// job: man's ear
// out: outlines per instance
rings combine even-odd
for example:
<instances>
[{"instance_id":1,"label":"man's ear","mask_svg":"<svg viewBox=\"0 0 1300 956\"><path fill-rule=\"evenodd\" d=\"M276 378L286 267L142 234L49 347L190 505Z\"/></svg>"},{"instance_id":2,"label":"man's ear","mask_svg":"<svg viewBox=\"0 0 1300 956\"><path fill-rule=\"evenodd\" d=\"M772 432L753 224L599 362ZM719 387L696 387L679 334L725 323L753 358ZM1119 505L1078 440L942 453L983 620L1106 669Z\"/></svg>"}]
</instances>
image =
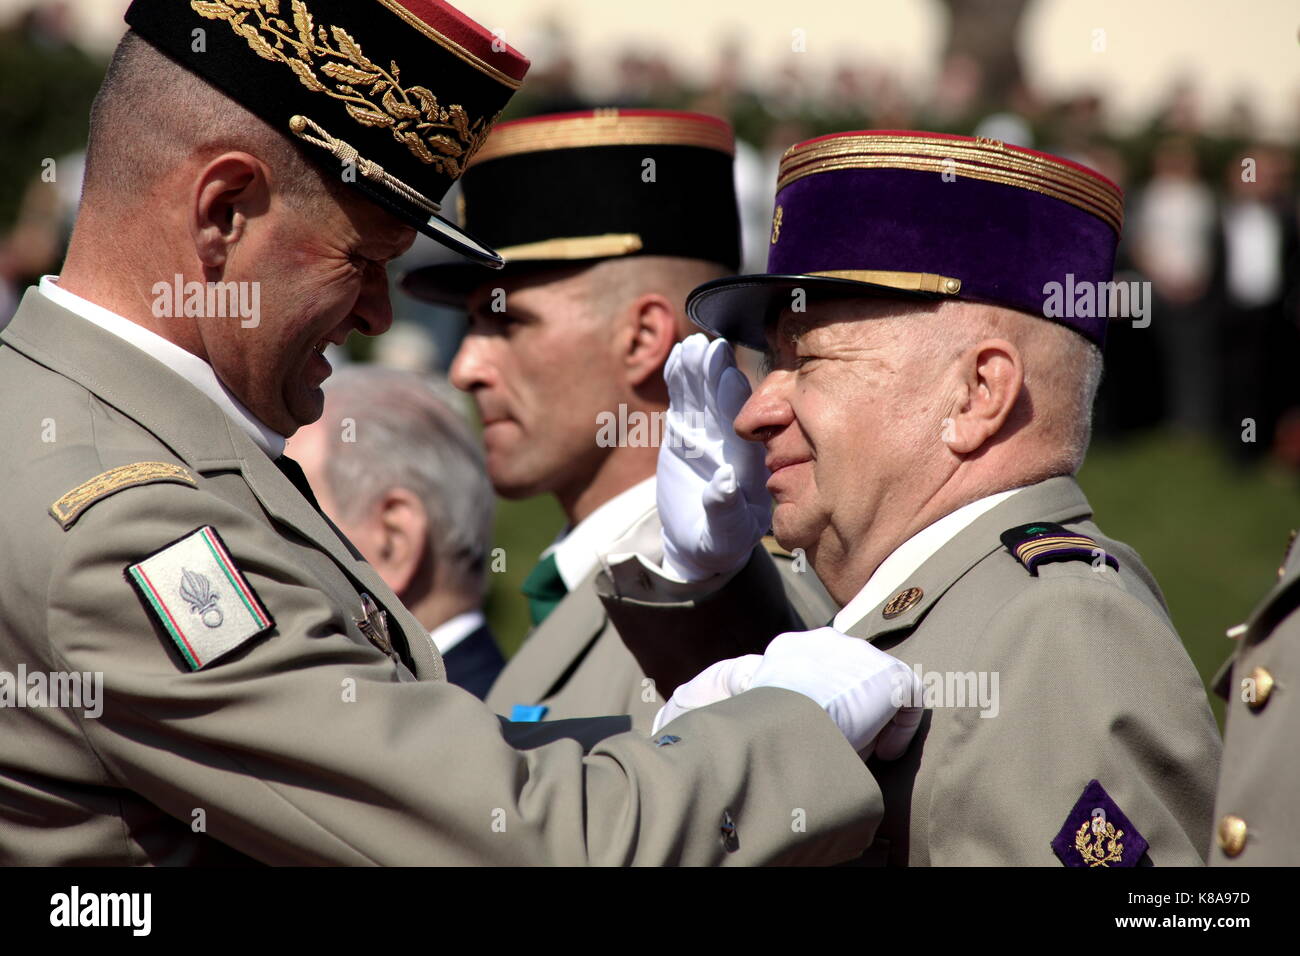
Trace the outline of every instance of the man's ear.
<instances>
[{"instance_id":1,"label":"man's ear","mask_svg":"<svg viewBox=\"0 0 1300 956\"><path fill-rule=\"evenodd\" d=\"M395 487L384 494L377 505L378 537L378 553L374 562L384 581L400 598L411 586L413 578L423 562L429 547L429 516L424 504L417 495L405 488Z\"/></svg>"},{"instance_id":2,"label":"man's ear","mask_svg":"<svg viewBox=\"0 0 1300 956\"><path fill-rule=\"evenodd\" d=\"M662 383L663 367L677 339L678 321L671 302L660 293L646 293L637 297L627 308L627 334L622 339L623 361L631 387L638 388L650 379Z\"/></svg>"},{"instance_id":3,"label":"man's ear","mask_svg":"<svg viewBox=\"0 0 1300 956\"><path fill-rule=\"evenodd\" d=\"M190 227L197 255L206 269L220 270L225 266L230 250L243 236L249 215L257 213L269 207L270 189L267 166L261 161L246 152L229 152L215 158L204 167L195 181Z\"/></svg>"},{"instance_id":4,"label":"man's ear","mask_svg":"<svg viewBox=\"0 0 1300 956\"><path fill-rule=\"evenodd\" d=\"M942 439L955 454L972 455L999 433L1015 406L1023 390L1024 374L1022 357L1016 346L1004 339L989 339L980 342L961 356L957 364L958 373L957 394L949 417L942 423Z\"/></svg>"}]
</instances>

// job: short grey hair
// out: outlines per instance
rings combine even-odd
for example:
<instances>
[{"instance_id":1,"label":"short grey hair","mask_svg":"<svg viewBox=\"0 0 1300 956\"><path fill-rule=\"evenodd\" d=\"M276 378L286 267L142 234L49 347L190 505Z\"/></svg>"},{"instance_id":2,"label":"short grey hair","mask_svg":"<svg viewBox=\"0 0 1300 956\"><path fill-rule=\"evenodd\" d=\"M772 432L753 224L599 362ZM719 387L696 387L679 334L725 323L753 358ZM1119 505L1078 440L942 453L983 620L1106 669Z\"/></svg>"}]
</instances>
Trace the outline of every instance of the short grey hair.
<instances>
[{"instance_id":1,"label":"short grey hair","mask_svg":"<svg viewBox=\"0 0 1300 956\"><path fill-rule=\"evenodd\" d=\"M944 360L954 358L984 338L997 334L1011 339L1020 347L1025 365L1024 387L1033 405L1041 435L1050 443L1046 468L1054 474L1077 473L1083 462L1090 442L1095 399L1102 378L1104 362L1101 349L1074 329L1033 315L986 304L958 301L915 312L918 320L908 332L908 346Z\"/></svg>"},{"instance_id":2,"label":"short grey hair","mask_svg":"<svg viewBox=\"0 0 1300 956\"><path fill-rule=\"evenodd\" d=\"M258 157L270 167L274 187L289 203L301 206L344 193L340 181L309 160L290 137L287 128L278 130L213 85L176 62L133 31L128 31L118 44L91 109L83 195L95 194L97 203L115 198L156 203L148 191L158 177L191 155L214 157L227 150L241 150Z\"/></svg>"},{"instance_id":3,"label":"short grey hair","mask_svg":"<svg viewBox=\"0 0 1300 956\"><path fill-rule=\"evenodd\" d=\"M455 587L483 596L494 513L494 494L486 472L481 444L466 421L463 396L442 379L374 365L348 365L336 372L326 384L326 402L331 419L341 427L333 431L324 470L329 491L345 519L352 520L368 512L393 488L402 487L417 495L430 518L429 546L436 562L450 574Z\"/></svg>"},{"instance_id":4,"label":"short grey hair","mask_svg":"<svg viewBox=\"0 0 1300 956\"><path fill-rule=\"evenodd\" d=\"M1083 464L1091 439L1095 401L1102 379L1104 366L1102 350L1099 346L1068 329L1070 338L1067 348L1071 354L1066 358L1066 366L1077 369L1074 389L1068 394L1072 405L1065 413L1067 419L1076 422L1077 426L1070 436L1067 446L1068 462L1071 474L1076 473Z\"/></svg>"}]
</instances>

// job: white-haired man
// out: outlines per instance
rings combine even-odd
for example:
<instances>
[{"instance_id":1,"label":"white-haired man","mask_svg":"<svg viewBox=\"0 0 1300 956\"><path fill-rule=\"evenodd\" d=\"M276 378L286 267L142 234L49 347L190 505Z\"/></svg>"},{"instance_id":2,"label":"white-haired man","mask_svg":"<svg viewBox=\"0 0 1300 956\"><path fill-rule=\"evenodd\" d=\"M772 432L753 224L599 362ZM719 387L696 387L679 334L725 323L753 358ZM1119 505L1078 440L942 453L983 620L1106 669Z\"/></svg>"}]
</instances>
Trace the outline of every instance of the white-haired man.
<instances>
[{"instance_id":1,"label":"white-haired man","mask_svg":"<svg viewBox=\"0 0 1300 956\"><path fill-rule=\"evenodd\" d=\"M323 509L430 635L443 658L449 680L483 699L505 663L482 611L495 500L484 469L481 445L463 417L463 397L447 384L416 373L370 365L346 365L326 385L323 417L297 430L285 448L301 466Z\"/></svg>"}]
</instances>

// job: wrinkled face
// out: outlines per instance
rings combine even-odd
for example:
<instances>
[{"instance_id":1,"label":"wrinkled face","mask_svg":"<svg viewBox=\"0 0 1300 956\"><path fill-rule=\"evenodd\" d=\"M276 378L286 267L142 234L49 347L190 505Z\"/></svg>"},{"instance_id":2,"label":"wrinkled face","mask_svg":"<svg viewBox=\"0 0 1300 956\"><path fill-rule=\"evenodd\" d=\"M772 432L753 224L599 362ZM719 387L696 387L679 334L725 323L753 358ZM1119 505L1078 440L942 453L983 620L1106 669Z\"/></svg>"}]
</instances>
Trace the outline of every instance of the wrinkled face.
<instances>
[{"instance_id":1,"label":"wrinkled face","mask_svg":"<svg viewBox=\"0 0 1300 956\"><path fill-rule=\"evenodd\" d=\"M470 326L450 369L451 383L473 396L483 421L487 471L497 493L510 499L542 494L585 486L608 451L595 445L600 411L617 411L619 402L626 400L617 348L606 317L596 313L582 269L566 269L506 278L480 286L469 298Z\"/></svg>"},{"instance_id":2,"label":"wrinkled face","mask_svg":"<svg viewBox=\"0 0 1300 956\"><path fill-rule=\"evenodd\" d=\"M286 436L320 416L324 400L321 385L332 369L320 353L327 342L342 343L354 329L366 335L380 335L393 323L386 276L386 264L411 247L416 231L361 197L345 196L341 202L326 197L306 208L286 203L277 196L266 215L251 217L244 237L232 247L222 280L240 282L244 303L257 305L254 317L208 317L199 320L208 360L228 388L267 426Z\"/></svg>"},{"instance_id":3,"label":"wrinkled face","mask_svg":"<svg viewBox=\"0 0 1300 956\"><path fill-rule=\"evenodd\" d=\"M855 543L865 540L878 516L896 508L918 508L908 487L941 449L941 420L935 407L934 370L907 349L907 319L899 302L810 303L804 315L786 313L770 333L765 376L734 422L739 435L765 444L770 477L767 486L774 499L773 531L784 548L804 548L813 562L821 551L829 560L849 552Z\"/></svg>"}]
</instances>

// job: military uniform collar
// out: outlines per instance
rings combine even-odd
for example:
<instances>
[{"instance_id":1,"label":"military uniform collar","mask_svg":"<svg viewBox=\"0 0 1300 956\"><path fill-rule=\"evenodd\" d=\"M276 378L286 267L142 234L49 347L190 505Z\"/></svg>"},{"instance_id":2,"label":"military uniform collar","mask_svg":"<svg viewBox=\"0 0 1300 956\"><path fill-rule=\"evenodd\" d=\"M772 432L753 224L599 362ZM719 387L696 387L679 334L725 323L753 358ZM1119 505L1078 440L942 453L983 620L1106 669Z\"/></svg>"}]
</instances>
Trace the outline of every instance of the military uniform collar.
<instances>
[{"instance_id":1,"label":"military uniform collar","mask_svg":"<svg viewBox=\"0 0 1300 956\"><path fill-rule=\"evenodd\" d=\"M514 695L510 702L538 703L559 692L571 675L577 662L585 656L604 631L609 619L595 587L596 569L570 591L543 622L531 630L499 679L498 687L502 693Z\"/></svg>"},{"instance_id":2,"label":"military uniform collar","mask_svg":"<svg viewBox=\"0 0 1300 956\"><path fill-rule=\"evenodd\" d=\"M1240 643L1243 647L1252 645L1268 636L1283 617L1290 613L1300 602L1300 546L1294 538L1288 545L1278 572L1278 577L1268 592L1255 606L1244 622L1227 629L1225 636Z\"/></svg>"},{"instance_id":3,"label":"military uniform collar","mask_svg":"<svg viewBox=\"0 0 1300 956\"><path fill-rule=\"evenodd\" d=\"M285 438L266 426L221 382L213 368L205 361L146 328L60 287L55 276L46 275L40 280L39 291L50 301L130 343L188 381L209 398L271 458L277 458L284 452Z\"/></svg>"},{"instance_id":4,"label":"military uniform collar","mask_svg":"<svg viewBox=\"0 0 1300 956\"><path fill-rule=\"evenodd\" d=\"M975 520L1021 489L1012 489L981 498L969 503L942 517L915 534L892 552L879 566L864 586L835 617L833 625L837 630L846 631L865 617L888 597L926 561Z\"/></svg>"},{"instance_id":5,"label":"military uniform collar","mask_svg":"<svg viewBox=\"0 0 1300 956\"><path fill-rule=\"evenodd\" d=\"M872 641L886 634L913 627L934 603L969 570L986 557L1001 548L1000 533L1008 528L1034 521L1063 523L1087 519L1093 511L1073 476L1057 476L1022 489L972 521L903 581L897 591L851 626L847 633Z\"/></svg>"},{"instance_id":6,"label":"military uniform collar","mask_svg":"<svg viewBox=\"0 0 1300 956\"><path fill-rule=\"evenodd\" d=\"M5 343L42 365L71 379L149 431L193 471L203 474L239 470L268 512L304 535L322 541L340 558L351 557L325 521L243 430L206 395L159 361L143 358L140 349L48 299L36 289L30 289L2 337Z\"/></svg>"},{"instance_id":7,"label":"military uniform collar","mask_svg":"<svg viewBox=\"0 0 1300 956\"><path fill-rule=\"evenodd\" d=\"M574 591L595 571L602 557L614 551L643 551L642 544L658 550L658 530L655 478L651 476L621 492L602 504L571 529L564 532L545 553L554 553L558 569L568 591ZM623 542L647 524L652 524L652 540L629 545Z\"/></svg>"},{"instance_id":8,"label":"military uniform collar","mask_svg":"<svg viewBox=\"0 0 1300 956\"><path fill-rule=\"evenodd\" d=\"M191 468L201 472L238 465L230 418L209 398L182 377L155 359L142 360L140 349L71 312L31 288L2 336L5 343L38 363L74 381L151 432Z\"/></svg>"}]
</instances>

